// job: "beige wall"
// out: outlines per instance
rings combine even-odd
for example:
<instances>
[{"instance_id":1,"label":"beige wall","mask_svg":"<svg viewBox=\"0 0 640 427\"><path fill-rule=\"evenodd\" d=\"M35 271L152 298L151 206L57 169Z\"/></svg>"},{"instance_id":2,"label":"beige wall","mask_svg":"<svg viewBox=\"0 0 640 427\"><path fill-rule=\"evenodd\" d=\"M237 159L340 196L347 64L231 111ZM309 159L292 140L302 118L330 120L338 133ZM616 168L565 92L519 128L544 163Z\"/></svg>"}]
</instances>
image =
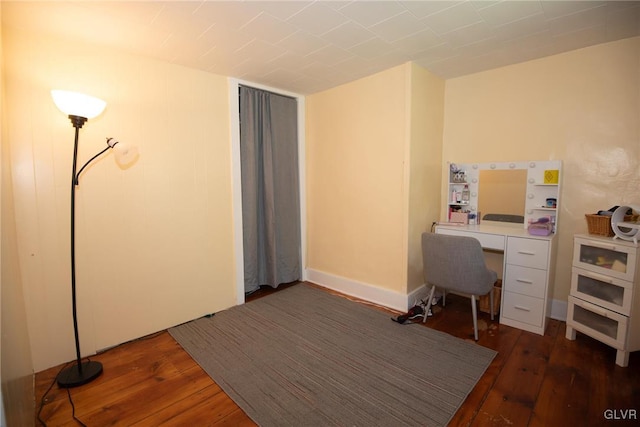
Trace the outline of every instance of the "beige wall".
<instances>
[{"instance_id":1,"label":"beige wall","mask_svg":"<svg viewBox=\"0 0 640 427\"><path fill-rule=\"evenodd\" d=\"M420 235L438 218L439 210L444 92L444 81L415 64L408 63L374 75L312 96L307 97L308 268L359 283L406 295L423 284Z\"/></svg>"},{"instance_id":2,"label":"beige wall","mask_svg":"<svg viewBox=\"0 0 640 427\"><path fill-rule=\"evenodd\" d=\"M412 64L409 69L411 73L411 85L410 90L411 108L408 116L410 132L410 148L407 162L410 166L410 188L408 202L408 225L406 229L408 246L407 263L408 272L407 281L407 291L409 292L423 285L421 233L430 230L431 224L439 219L441 178L443 165L442 158L442 138L444 114L444 92L445 82L422 67Z\"/></svg>"},{"instance_id":3,"label":"beige wall","mask_svg":"<svg viewBox=\"0 0 640 427\"><path fill-rule=\"evenodd\" d=\"M0 326L1 334L0 347L2 394L5 404L5 413L8 425L32 425L35 405L34 398L34 369L30 345L25 302L22 282L19 267L16 230L13 209L13 202L11 184L11 170L8 147L3 136L2 141L2 223L1 236L2 244L0 309L2 321Z\"/></svg>"},{"instance_id":4,"label":"beige wall","mask_svg":"<svg viewBox=\"0 0 640 427\"><path fill-rule=\"evenodd\" d=\"M308 246L307 254L308 268L382 288L405 293L406 285L406 243L405 238L406 220L404 216L408 191L405 180L405 165L408 136L406 121L408 102L406 64L354 82L307 97L306 134L307 150Z\"/></svg>"},{"instance_id":5,"label":"beige wall","mask_svg":"<svg viewBox=\"0 0 640 427\"><path fill-rule=\"evenodd\" d=\"M559 215L559 243L554 298L565 302L569 292L573 234L587 232L584 214L618 205L640 202L640 39L636 37L446 81L443 160L463 163L480 162L559 159L563 161L561 208ZM447 190L443 183L443 198Z\"/></svg>"},{"instance_id":6,"label":"beige wall","mask_svg":"<svg viewBox=\"0 0 640 427\"><path fill-rule=\"evenodd\" d=\"M106 112L81 128L79 158L81 164L105 146L105 137L111 136L139 146L142 155L136 164L125 170L118 168L110 154L93 164L81 177L76 202L78 309L81 347L84 355L236 304L233 259L228 95L227 78L106 50L80 43L44 39L4 28L7 139L11 152L19 260L23 283L33 362L36 371L75 358L71 313L69 250L69 196L74 127L54 105L48 92L53 88L76 90L106 99Z\"/></svg>"},{"instance_id":7,"label":"beige wall","mask_svg":"<svg viewBox=\"0 0 640 427\"><path fill-rule=\"evenodd\" d=\"M0 214L1 218L0 227L1 244L0 271L0 376L1 383L0 404L0 424L10 426L24 426L33 424L35 409L33 367L22 281L20 276L12 188L10 156L6 135L4 74L3 70L2 37L0 32L0 126L1 180L0 190L1 204Z\"/></svg>"}]
</instances>

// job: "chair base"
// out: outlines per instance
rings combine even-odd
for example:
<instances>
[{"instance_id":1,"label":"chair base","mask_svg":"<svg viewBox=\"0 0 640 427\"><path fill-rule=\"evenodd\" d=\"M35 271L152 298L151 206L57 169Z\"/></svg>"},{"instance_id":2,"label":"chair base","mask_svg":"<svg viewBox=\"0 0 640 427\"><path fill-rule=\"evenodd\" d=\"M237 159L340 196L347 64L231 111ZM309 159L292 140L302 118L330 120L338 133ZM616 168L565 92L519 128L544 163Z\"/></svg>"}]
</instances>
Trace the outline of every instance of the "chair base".
<instances>
[{"instance_id":1,"label":"chair base","mask_svg":"<svg viewBox=\"0 0 640 427\"><path fill-rule=\"evenodd\" d=\"M476 295L470 295L471 299L472 314L474 330L474 338L477 342L478 338L477 313ZM489 292L490 298L490 312L491 320L494 321L494 291L493 286ZM428 299L427 303L427 307L431 307L432 301L436 290L436 286L432 285L430 290ZM425 311L423 319L423 323L425 323L427 319L427 315L428 311ZM445 290L442 297L443 305L444 307L445 300L446 290ZM425 286L429 286L426 283Z\"/></svg>"}]
</instances>

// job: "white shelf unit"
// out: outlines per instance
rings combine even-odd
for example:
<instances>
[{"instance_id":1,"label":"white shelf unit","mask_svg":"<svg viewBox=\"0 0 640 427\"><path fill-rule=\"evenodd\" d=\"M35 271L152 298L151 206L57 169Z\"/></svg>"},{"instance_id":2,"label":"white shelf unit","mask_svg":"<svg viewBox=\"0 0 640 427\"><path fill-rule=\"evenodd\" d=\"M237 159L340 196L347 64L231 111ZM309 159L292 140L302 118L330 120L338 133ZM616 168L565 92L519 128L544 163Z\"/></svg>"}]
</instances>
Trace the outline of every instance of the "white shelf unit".
<instances>
[{"instance_id":1,"label":"white shelf unit","mask_svg":"<svg viewBox=\"0 0 640 427\"><path fill-rule=\"evenodd\" d=\"M639 287L640 259L637 243L592 235L575 235L571 287L568 310L566 338L572 340L576 339L576 330L617 349L616 364L623 367L628 366L629 353L640 350L640 291Z\"/></svg>"},{"instance_id":2,"label":"white shelf unit","mask_svg":"<svg viewBox=\"0 0 640 427\"><path fill-rule=\"evenodd\" d=\"M449 170L449 177L447 203L448 209L447 216L447 220L451 222L451 211L471 210L470 191L470 183L468 182L466 170L463 170L458 173L455 173ZM463 200L463 195L465 188L469 189L469 197L465 200Z\"/></svg>"}]
</instances>

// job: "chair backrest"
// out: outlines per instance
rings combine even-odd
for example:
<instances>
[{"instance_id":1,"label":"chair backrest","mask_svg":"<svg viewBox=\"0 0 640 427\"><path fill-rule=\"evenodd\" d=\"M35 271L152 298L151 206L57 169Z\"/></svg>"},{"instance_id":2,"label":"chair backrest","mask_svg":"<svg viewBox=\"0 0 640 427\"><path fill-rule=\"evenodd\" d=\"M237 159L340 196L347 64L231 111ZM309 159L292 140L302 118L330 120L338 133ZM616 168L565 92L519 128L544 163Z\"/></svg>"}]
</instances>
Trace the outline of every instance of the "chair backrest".
<instances>
[{"instance_id":1,"label":"chair backrest","mask_svg":"<svg viewBox=\"0 0 640 427\"><path fill-rule=\"evenodd\" d=\"M504 222L517 223L524 223L524 216L520 215L508 214L500 214L491 213L485 214L482 218L483 220L492 221Z\"/></svg>"},{"instance_id":2,"label":"chair backrest","mask_svg":"<svg viewBox=\"0 0 640 427\"><path fill-rule=\"evenodd\" d=\"M445 235L425 232L422 236L423 270L425 282L446 289L474 295L485 295L490 291L497 279L497 274L486 267L484 256L480 242L473 237Z\"/></svg>"}]
</instances>

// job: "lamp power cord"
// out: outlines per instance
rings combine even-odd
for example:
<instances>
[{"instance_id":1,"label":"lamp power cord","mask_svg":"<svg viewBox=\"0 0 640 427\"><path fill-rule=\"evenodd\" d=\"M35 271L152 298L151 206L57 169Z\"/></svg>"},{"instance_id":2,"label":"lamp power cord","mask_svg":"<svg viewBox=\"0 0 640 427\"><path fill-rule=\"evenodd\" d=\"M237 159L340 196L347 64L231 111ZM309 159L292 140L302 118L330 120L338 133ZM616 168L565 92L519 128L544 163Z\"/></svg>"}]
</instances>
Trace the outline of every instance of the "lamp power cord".
<instances>
[{"instance_id":1,"label":"lamp power cord","mask_svg":"<svg viewBox=\"0 0 640 427\"><path fill-rule=\"evenodd\" d=\"M38 421L43 425L41 426L47 427L46 422L41 418L41 414L44 406L47 404L46 399L47 396L50 392L56 382L57 376L73 362L69 362L62 367L57 374L53 379L51 383L41 398L38 410L37 417ZM72 409L72 415L73 419L83 427L87 426L80 419L76 417L75 412L75 406L69 388L65 389L67 390L68 399Z\"/></svg>"}]
</instances>

